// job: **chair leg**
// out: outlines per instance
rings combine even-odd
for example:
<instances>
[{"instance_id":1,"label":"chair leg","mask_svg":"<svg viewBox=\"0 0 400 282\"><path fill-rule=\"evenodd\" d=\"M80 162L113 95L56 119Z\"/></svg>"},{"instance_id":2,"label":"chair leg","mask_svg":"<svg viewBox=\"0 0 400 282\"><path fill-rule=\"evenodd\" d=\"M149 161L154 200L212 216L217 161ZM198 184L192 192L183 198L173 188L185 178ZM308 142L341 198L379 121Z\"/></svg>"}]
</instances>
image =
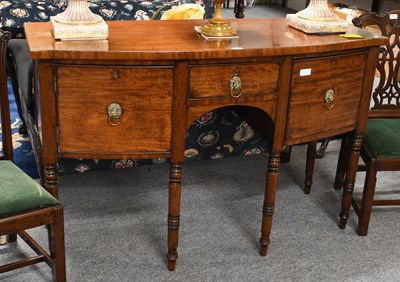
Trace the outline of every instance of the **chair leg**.
<instances>
[{"instance_id":1,"label":"chair leg","mask_svg":"<svg viewBox=\"0 0 400 282\"><path fill-rule=\"evenodd\" d=\"M290 161L291 154L292 148L292 146L287 146L281 153L280 158L280 162L281 164L285 163L289 163Z\"/></svg>"},{"instance_id":2,"label":"chair leg","mask_svg":"<svg viewBox=\"0 0 400 282\"><path fill-rule=\"evenodd\" d=\"M307 151L306 164L305 176L304 185L304 190L305 194L309 194L312 184L312 180L314 169L316 155L317 141L313 141L308 143Z\"/></svg>"},{"instance_id":3,"label":"chair leg","mask_svg":"<svg viewBox=\"0 0 400 282\"><path fill-rule=\"evenodd\" d=\"M223 4L225 8L229 8L230 2L230 0L228 0L224 1L224 4Z\"/></svg>"},{"instance_id":4,"label":"chair leg","mask_svg":"<svg viewBox=\"0 0 400 282\"><path fill-rule=\"evenodd\" d=\"M17 240L17 233L10 233L12 234L8 234L7 237L7 242L9 243L16 242Z\"/></svg>"},{"instance_id":5,"label":"chair leg","mask_svg":"<svg viewBox=\"0 0 400 282\"><path fill-rule=\"evenodd\" d=\"M60 205L55 213L53 224L48 226L49 244L50 255L52 259L52 270L53 276L55 281L62 282L66 281L65 251L64 228L63 209Z\"/></svg>"},{"instance_id":6,"label":"chair leg","mask_svg":"<svg viewBox=\"0 0 400 282\"><path fill-rule=\"evenodd\" d=\"M345 178L346 170L346 166L350 151L350 139L347 135L343 135L342 141L338 160L335 179L334 184L334 189L337 190L341 189L343 187Z\"/></svg>"},{"instance_id":7,"label":"chair leg","mask_svg":"<svg viewBox=\"0 0 400 282\"><path fill-rule=\"evenodd\" d=\"M369 223L372 210L374 196L377 178L376 179L377 171L377 163L376 159L372 159L367 165L367 167L364 186L362 198L360 208L358 224L357 229L357 234L361 236L366 236L368 232Z\"/></svg>"},{"instance_id":8,"label":"chair leg","mask_svg":"<svg viewBox=\"0 0 400 282\"><path fill-rule=\"evenodd\" d=\"M316 158L319 159L323 158L328 145L330 141L330 138L324 138L322 142L320 147L316 152Z\"/></svg>"}]
</instances>

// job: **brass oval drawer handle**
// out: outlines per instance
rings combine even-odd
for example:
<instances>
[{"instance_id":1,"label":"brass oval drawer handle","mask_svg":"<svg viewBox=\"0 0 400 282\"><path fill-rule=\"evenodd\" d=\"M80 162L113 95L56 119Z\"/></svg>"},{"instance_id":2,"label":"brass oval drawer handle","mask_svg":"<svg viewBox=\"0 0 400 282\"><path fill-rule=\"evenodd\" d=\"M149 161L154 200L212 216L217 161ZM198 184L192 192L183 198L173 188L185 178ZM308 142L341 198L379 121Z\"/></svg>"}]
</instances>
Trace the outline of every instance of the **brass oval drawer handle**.
<instances>
[{"instance_id":1,"label":"brass oval drawer handle","mask_svg":"<svg viewBox=\"0 0 400 282\"><path fill-rule=\"evenodd\" d=\"M325 99L325 104L326 108L330 109L334 106L335 100L335 93L333 89L330 89L326 91L324 101Z\"/></svg>"},{"instance_id":2,"label":"brass oval drawer handle","mask_svg":"<svg viewBox=\"0 0 400 282\"><path fill-rule=\"evenodd\" d=\"M117 103L113 103L108 106L107 110L109 117L109 119L108 120L110 125L115 126L119 125L121 123L122 111L122 107Z\"/></svg>"},{"instance_id":3,"label":"brass oval drawer handle","mask_svg":"<svg viewBox=\"0 0 400 282\"><path fill-rule=\"evenodd\" d=\"M237 69L235 69L235 73L233 77L230 80L230 93L231 97L235 98L239 98L242 94L241 78L239 76L239 70Z\"/></svg>"}]
</instances>

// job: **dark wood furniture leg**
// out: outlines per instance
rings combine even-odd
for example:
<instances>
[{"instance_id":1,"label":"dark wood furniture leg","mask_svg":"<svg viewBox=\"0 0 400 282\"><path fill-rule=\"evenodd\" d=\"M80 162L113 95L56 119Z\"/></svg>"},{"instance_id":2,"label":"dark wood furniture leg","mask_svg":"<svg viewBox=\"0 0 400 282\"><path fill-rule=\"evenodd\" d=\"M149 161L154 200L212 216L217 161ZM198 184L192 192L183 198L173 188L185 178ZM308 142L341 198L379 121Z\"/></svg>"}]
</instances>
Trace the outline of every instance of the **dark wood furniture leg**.
<instances>
[{"instance_id":1,"label":"dark wood furniture leg","mask_svg":"<svg viewBox=\"0 0 400 282\"><path fill-rule=\"evenodd\" d=\"M168 263L168 270L174 271L176 267L176 263L178 256L177 248L178 246L180 219L180 210L182 181L182 164L184 160L185 143L186 131L188 127L186 120L187 114L187 103L185 95L176 95L174 101L173 122L174 120L173 139L171 144L172 150L171 163L169 177L169 188L168 211L168 239L167 237L168 251L167 255ZM179 77L188 77L188 63L179 63L176 67L176 72L179 73ZM188 83L180 83L177 81L174 85L174 93L188 93Z\"/></svg>"},{"instance_id":2,"label":"dark wood furniture leg","mask_svg":"<svg viewBox=\"0 0 400 282\"><path fill-rule=\"evenodd\" d=\"M379 4L380 1L378 0L372 0L371 11L372 12L378 12Z\"/></svg>"},{"instance_id":3,"label":"dark wood furniture leg","mask_svg":"<svg viewBox=\"0 0 400 282\"><path fill-rule=\"evenodd\" d=\"M304 193L309 195L312 184L312 179L314 168L316 156L317 141L313 141L308 143L307 151L306 164L305 176L304 185Z\"/></svg>"},{"instance_id":4,"label":"dark wood furniture leg","mask_svg":"<svg viewBox=\"0 0 400 282\"><path fill-rule=\"evenodd\" d=\"M268 248L270 241L270 235L272 227L272 221L274 212L276 192L277 188L279 170L280 160L280 154L275 154L270 156L268 160L268 168L265 194L263 206L262 230L262 234L260 240L260 256L266 256Z\"/></svg>"},{"instance_id":5,"label":"dark wood furniture leg","mask_svg":"<svg viewBox=\"0 0 400 282\"><path fill-rule=\"evenodd\" d=\"M237 4L235 16L237 18L244 18L244 0L237 0Z\"/></svg>"},{"instance_id":6,"label":"dark wood furniture leg","mask_svg":"<svg viewBox=\"0 0 400 282\"><path fill-rule=\"evenodd\" d=\"M5 126L7 125L11 125L10 114L8 99L7 77L6 64L5 60L0 61L0 100L1 98L0 107L0 111L1 117L0 121L2 126L2 143L3 145L0 151L0 159L4 159L13 160L12 134L11 130L11 126ZM0 36L2 41L0 43L0 58L6 58L7 43L11 36L10 32L4 32L1 30Z\"/></svg>"},{"instance_id":7,"label":"dark wood furniture leg","mask_svg":"<svg viewBox=\"0 0 400 282\"><path fill-rule=\"evenodd\" d=\"M357 229L357 234L361 236L366 236L368 232L369 223L371 215L374 199L375 190L377 178L376 177L378 169L377 168L378 164L376 158L371 158L369 163L366 166L367 170L366 171L365 181L364 186L362 198L360 205L358 203L354 198L352 204L359 218Z\"/></svg>"},{"instance_id":8,"label":"dark wood furniture leg","mask_svg":"<svg viewBox=\"0 0 400 282\"><path fill-rule=\"evenodd\" d=\"M343 187L344 183L345 176L347 164L348 162L348 157L350 150L350 139L348 135L349 134L345 134L342 139L340 151L337 166L334 184L334 188L335 190L339 190Z\"/></svg>"},{"instance_id":9,"label":"dark wood furniture leg","mask_svg":"<svg viewBox=\"0 0 400 282\"><path fill-rule=\"evenodd\" d=\"M328 138L323 139L321 144L319 148L316 152L316 158L320 159L323 158L324 155L328 145L330 141L330 140L329 136Z\"/></svg>"},{"instance_id":10,"label":"dark wood furniture leg","mask_svg":"<svg viewBox=\"0 0 400 282\"><path fill-rule=\"evenodd\" d=\"M168 263L168 268L170 271L174 271L176 267L176 261L178 257L177 249L178 243L179 232L180 216L180 209L181 189L182 165L177 163L172 163L170 169L169 193L168 216L168 251L167 255Z\"/></svg>"},{"instance_id":11,"label":"dark wood furniture leg","mask_svg":"<svg viewBox=\"0 0 400 282\"><path fill-rule=\"evenodd\" d=\"M362 141L362 136L359 134L354 134L351 141L351 145L348 163L346 170L345 181L343 187L343 195L341 207L341 211L339 215L340 220L339 223L339 227L343 230L346 226L349 215L349 211L351 206L356 174L357 170L361 147Z\"/></svg>"}]
</instances>

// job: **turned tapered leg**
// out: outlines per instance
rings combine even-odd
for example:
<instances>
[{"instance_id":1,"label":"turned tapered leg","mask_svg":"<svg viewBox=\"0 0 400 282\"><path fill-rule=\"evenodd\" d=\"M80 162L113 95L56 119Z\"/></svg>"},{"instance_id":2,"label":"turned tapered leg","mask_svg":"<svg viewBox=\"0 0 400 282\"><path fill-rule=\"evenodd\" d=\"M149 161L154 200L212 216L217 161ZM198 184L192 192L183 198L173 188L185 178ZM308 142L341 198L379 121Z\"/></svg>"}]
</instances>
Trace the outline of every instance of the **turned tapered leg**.
<instances>
[{"instance_id":1,"label":"turned tapered leg","mask_svg":"<svg viewBox=\"0 0 400 282\"><path fill-rule=\"evenodd\" d=\"M262 229L260 241L260 252L261 256L266 256L269 243L270 243L270 236L275 203L275 199L277 187L280 161L279 155L275 155L268 158L268 168L266 184L264 201L263 208Z\"/></svg>"},{"instance_id":2,"label":"turned tapered leg","mask_svg":"<svg viewBox=\"0 0 400 282\"><path fill-rule=\"evenodd\" d=\"M305 194L309 194L311 189L313 173L314 171L314 167L316 156L317 141L313 141L308 143L307 151L306 164L305 176L304 185L304 192Z\"/></svg>"},{"instance_id":3,"label":"turned tapered leg","mask_svg":"<svg viewBox=\"0 0 400 282\"><path fill-rule=\"evenodd\" d=\"M361 236L366 236L368 232L369 223L372 210L374 196L377 178L376 179L377 169L377 163L375 158L368 163L366 173L364 186L359 216L357 231L357 234Z\"/></svg>"},{"instance_id":4,"label":"turned tapered leg","mask_svg":"<svg viewBox=\"0 0 400 282\"><path fill-rule=\"evenodd\" d=\"M168 251L167 255L168 263L168 268L170 271L174 271L176 266L176 261L178 257L177 249L179 233L180 213L181 184L182 172L182 164L172 163L170 169L169 194L168 219Z\"/></svg>"},{"instance_id":5,"label":"turned tapered leg","mask_svg":"<svg viewBox=\"0 0 400 282\"><path fill-rule=\"evenodd\" d=\"M339 215L340 220L339 223L339 227L343 230L346 226L349 215L349 211L351 204L357 170L360 153L362 141L362 136L358 134L355 134L351 141L350 153L348 158L348 162L346 170L345 181L343 187L343 196L342 200L341 211Z\"/></svg>"}]
</instances>

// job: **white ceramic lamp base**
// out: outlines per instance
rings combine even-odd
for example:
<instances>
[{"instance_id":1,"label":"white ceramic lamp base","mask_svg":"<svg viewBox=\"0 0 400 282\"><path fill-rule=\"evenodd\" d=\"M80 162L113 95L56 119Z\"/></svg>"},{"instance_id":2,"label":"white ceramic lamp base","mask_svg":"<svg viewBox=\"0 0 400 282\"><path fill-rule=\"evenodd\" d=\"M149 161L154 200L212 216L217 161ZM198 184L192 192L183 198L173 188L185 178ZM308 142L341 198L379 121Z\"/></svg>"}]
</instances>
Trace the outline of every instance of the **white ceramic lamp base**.
<instances>
[{"instance_id":1,"label":"white ceramic lamp base","mask_svg":"<svg viewBox=\"0 0 400 282\"><path fill-rule=\"evenodd\" d=\"M51 17L51 25L53 34L56 39L66 40L101 39L108 39L108 26L104 20L100 16L93 13L89 8L87 0L69 0L67 9L63 12L54 17Z\"/></svg>"},{"instance_id":2,"label":"white ceramic lamp base","mask_svg":"<svg viewBox=\"0 0 400 282\"><path fill-rule=\"evenodd\" d=\"M108 26L103 19L100 23L91 24L75 24L77 25L60 23L55 20L54 17L51 17L52 31L55 39L64 40L83 40L108 39Z\"/></svg>"},{"instance_id":3,"label":"white ceramic lamp base","mask_svg":"<svg viewBox=\"0 0 400 282\"><path fill-rule=\"evenodd\" d=\"M348 30L349 23L344 20L340 19L328 21L311 20L302 18L294 14L288 14L286 18L286 23L290 26L309 34L335 33L342 33Z\"/></svg>"},{"instance_id":4,"label":"white ceramic lamp base","mask_svg":"<svg viewBox=\"0 0 400 282\"><path fill-rule=\"evenodd\" d=\"M288 14L286 18L286 23L290 26L300 30L306 33L314 34L325 33L341 33L346 32L349 26L348 22L339 18L337 15L330 11L326 0L311 0L307 8L295 14Z\"/></svg>"}]
</instances>

